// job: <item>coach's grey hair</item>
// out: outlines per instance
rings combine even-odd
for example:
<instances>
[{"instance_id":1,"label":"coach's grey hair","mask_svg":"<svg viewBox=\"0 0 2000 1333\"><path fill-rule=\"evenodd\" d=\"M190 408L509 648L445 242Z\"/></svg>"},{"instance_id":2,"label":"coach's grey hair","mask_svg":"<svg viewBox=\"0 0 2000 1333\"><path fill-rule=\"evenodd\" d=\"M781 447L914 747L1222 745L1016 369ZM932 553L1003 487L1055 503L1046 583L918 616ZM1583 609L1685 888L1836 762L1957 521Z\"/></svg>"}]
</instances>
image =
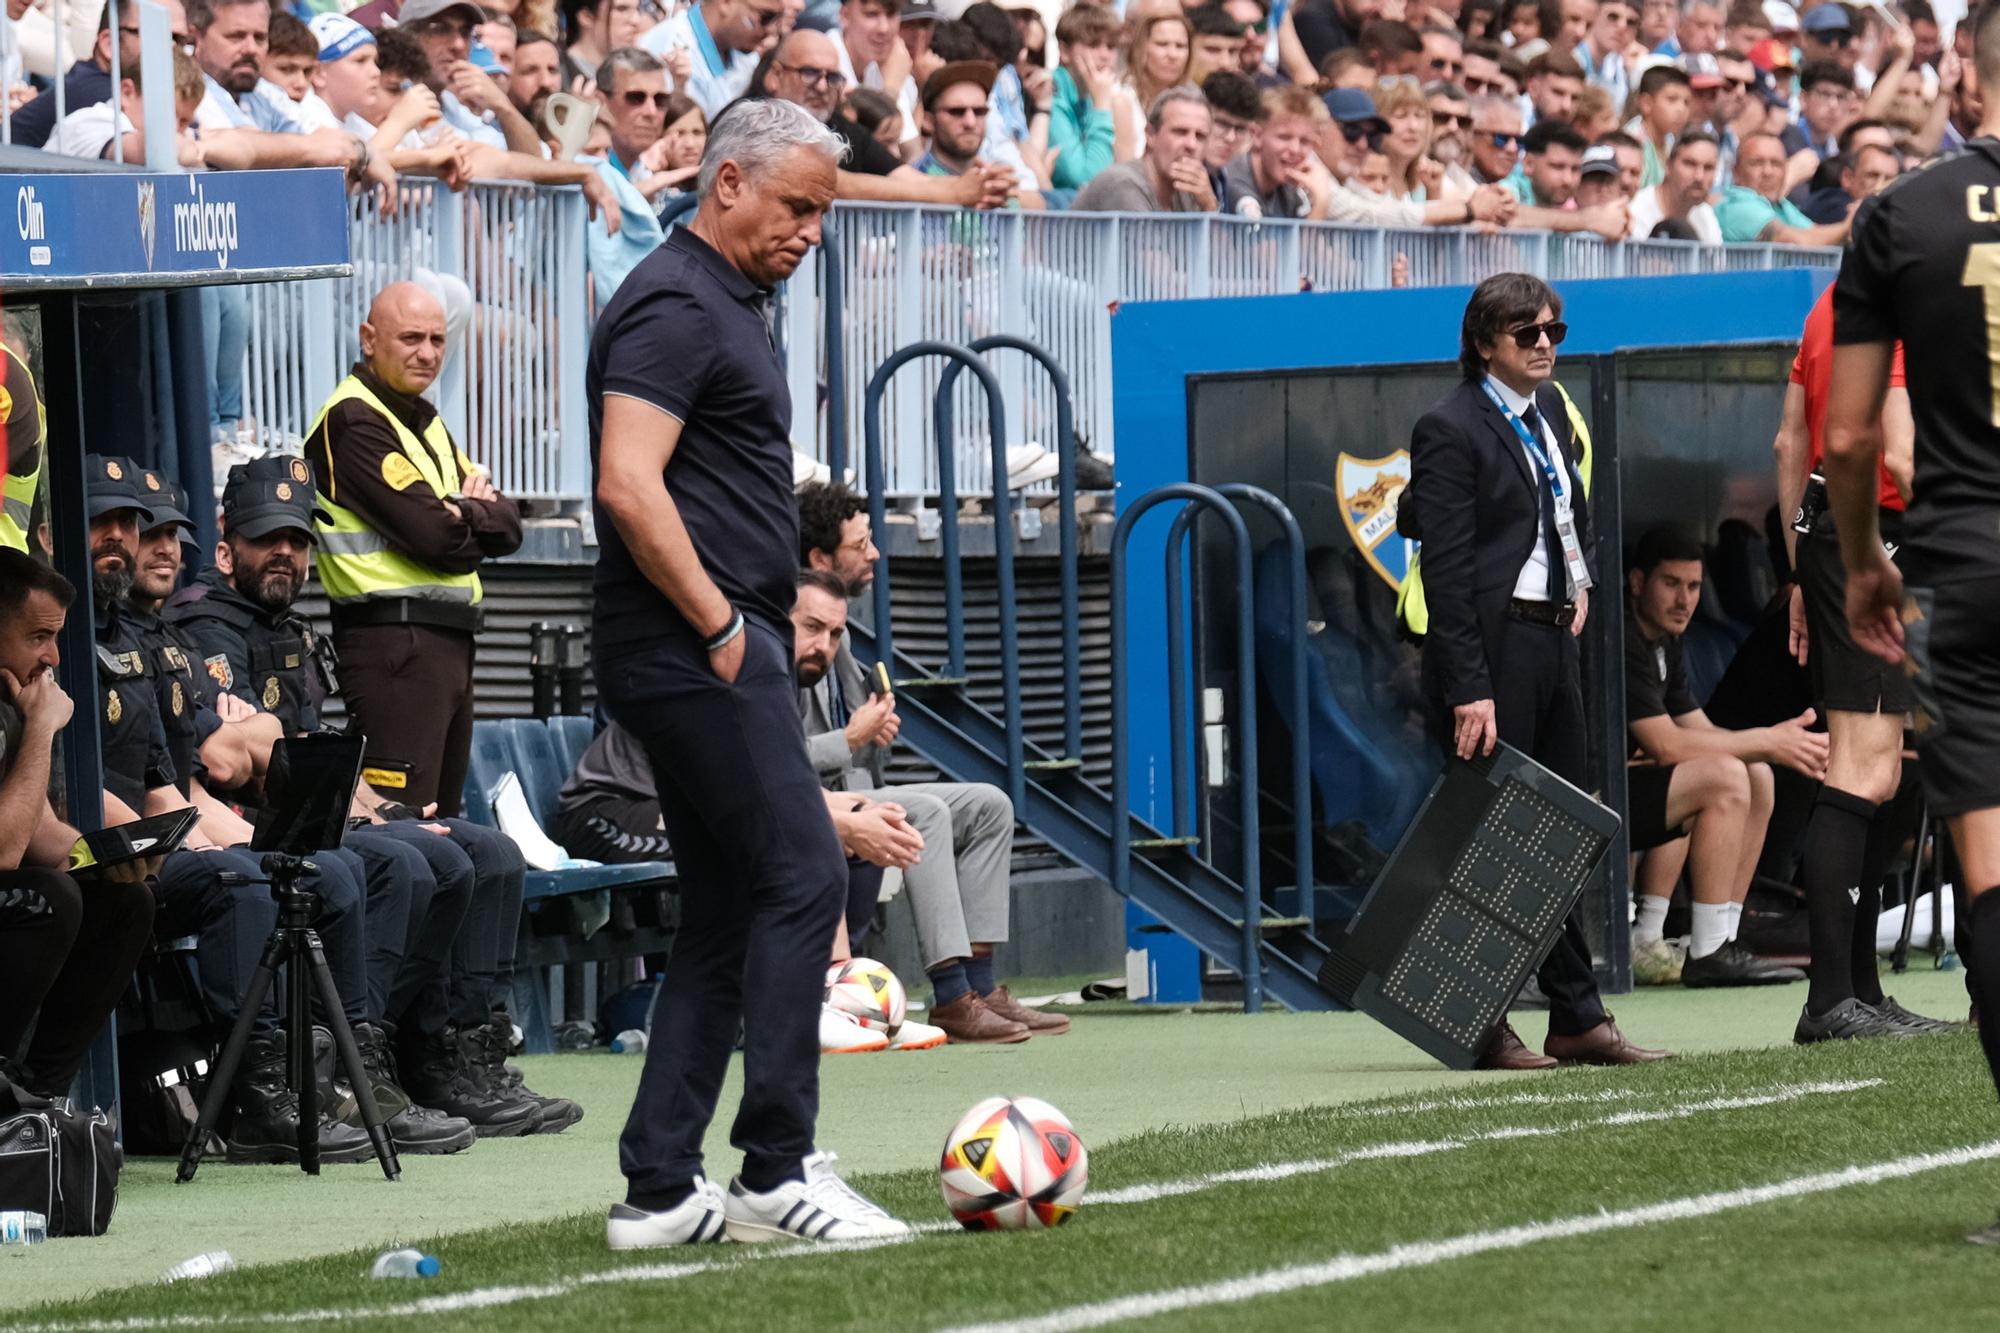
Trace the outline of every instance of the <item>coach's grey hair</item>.
<instances>
[{"instance_id":1,"label":"coach's grey hair","mask_svg":"<svg viewBox=\"0 0 2000 1333\"><path fill-rule=\"evenodd\" d=\"M608 95L616 93L621 73L643 74L665 71L663 62L645 50L635 47L623 47L610 52L601 63L597 77L601 90Z\"/></svg>"},{"instance_id":2,"label":"coach's grey hair","mask_svg":"<svg viewBox=\"0 0 2000 1333\"><path fill-rule=\"evenodd\" d=\"M712 127L697 179L697 195L705 199L710 193L721 162L733 159L749 177L762 177L798 148L807 148L820 153L837 166L845 160L848 147L838 135L801 106L776 98L735 103Z\"/></svg>"},{"instance_id":3,"label":"coach's grey hair","mask_svg":"<svg viewBox=\"0 0 2000 1333\"><path fill-rule=\"evenodd\" d=\"M1147 112L1147 124L1150 130L1157 132L1161 129L1165 110L1169 105L1182 102L1200 106L1205 110L1212 110L1209 101L1200 88L1190 82L1168 88L1157 94Z\"/></svg>"}]
</instances>

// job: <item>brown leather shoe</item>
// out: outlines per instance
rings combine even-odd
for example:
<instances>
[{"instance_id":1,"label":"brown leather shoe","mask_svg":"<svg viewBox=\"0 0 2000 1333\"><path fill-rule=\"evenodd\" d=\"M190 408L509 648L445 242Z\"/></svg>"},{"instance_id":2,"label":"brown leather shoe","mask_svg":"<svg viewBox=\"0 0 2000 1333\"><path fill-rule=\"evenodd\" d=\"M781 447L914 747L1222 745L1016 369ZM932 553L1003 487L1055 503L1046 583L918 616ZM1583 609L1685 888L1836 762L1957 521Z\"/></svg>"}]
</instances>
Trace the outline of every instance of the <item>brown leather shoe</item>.
<instances>
[{"instance_id":1,"label":"brown leather shoe","mask_svg":"<svg viewBox=\"0 0 2000 1333\"><path fill-rule=\"evenodd\" d=\"M1484 1070L1526 1071L1552 1068L1558 1063L1556 1059L1536 1053L1528 1048L1509 1023L1503 1019L1493 1030L1475 1067Z\"/></svg>"},{"instance_id":2,"label":"brown leather shoe","mask_svg":"<svg viewBox=\"0 0 2000 1333\"><path fill-rule=\"evenodd\" d=\"M1011 1044L1028 1040L1031 1034L1025 1025L1003 1017L988 1006L979 994L968 992L956 1000L929 1010L927 1022L946 1031L949 1042L959 1044Z\"/></svg>"},{"instance_id":3,"label":"brown leather shoe","mask_svg":"<svg viewBox=\"0 0 2000 1333\"><path fill-rule=\"evenodd\" d=\"M1006 985L1002 984L983 998L987 1008L1001 1017L1023 1025L1028 1028L1032 1036L1049 1036L1065 1034L1071 1027L1070 1019L1066 1016L1042 1011L1026 1006L1013 998Z\"/></svg>"},{"instance_id":4,"label":"brown leather shoe","mask_svg":"<svg viewBox=\"0 0 2000 1333\"><path fill-rule=\"evenodd\" d=\"M1642 1048L1631 1043L1608 1015L1605 1022L1586 1032L1570 1036L1550 1035L1545 1042L1545 1053L1560 1062L1600 1065L1626 1065L1652 1062L1670 1058L1671 1053L1665 1050Z\"/></svg>"}]
</instances>

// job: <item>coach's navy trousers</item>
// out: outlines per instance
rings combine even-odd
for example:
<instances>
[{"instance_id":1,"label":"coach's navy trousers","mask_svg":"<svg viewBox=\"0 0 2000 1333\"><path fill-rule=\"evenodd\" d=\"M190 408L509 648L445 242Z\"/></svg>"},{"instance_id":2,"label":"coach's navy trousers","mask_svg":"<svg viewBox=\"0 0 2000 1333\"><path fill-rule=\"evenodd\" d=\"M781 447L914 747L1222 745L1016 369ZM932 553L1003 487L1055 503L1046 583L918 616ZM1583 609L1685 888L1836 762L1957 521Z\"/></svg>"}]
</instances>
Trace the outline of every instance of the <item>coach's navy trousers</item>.
<instances>
[{"instance_id":1,"label":"coach's navy trousers","mask_svg":"<svg viewBox=\"0 0 2000 1333\"><path fill-rule=\"evenodd\" d=\"M727 685L714 674L699 641L679 639L596 664L596 677L606 712L640 741L652 762L665 827L680 876L680 924L655 1012L639 1090L619 1147L631 1205L652 1210L682 1194L702 1169L701 1147L742 1021L745 1052L744 1090L730 1140L744 1155L743 1176L752 1188L767 1189L798 1172L800 1159L812 1151L818 1096L818 1022L833 934L847 895L847 867L804 745L789 631L746 616L744 657L737 680Z\"/></svg>"}]
</instances>

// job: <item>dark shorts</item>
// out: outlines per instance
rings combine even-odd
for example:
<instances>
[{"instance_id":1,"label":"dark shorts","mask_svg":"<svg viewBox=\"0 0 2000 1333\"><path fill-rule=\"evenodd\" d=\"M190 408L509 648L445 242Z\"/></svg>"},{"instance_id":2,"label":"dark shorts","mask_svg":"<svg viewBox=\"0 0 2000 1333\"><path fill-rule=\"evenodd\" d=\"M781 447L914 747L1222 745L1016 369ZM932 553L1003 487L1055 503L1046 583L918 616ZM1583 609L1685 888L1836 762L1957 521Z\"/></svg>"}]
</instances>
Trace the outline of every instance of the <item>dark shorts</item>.
<instances>
[{"instance_id":1,"label":"dark shorts","mask_svg":"<svg viewBox=\"0 0 2000 1333\"><path fill-rule=\"evenodd\" d=\"M2000 805L2000 675L2000 618L1994 612L2000 595L2000 574L1933 587L1909 589L1905 613L1906 650L1914 666L1915 729L1925 790L1933 813L1948 816Z\"/></svg>"},{"instance_id":2,"label":"dark shorts","mask_svg":"<svg viewBox=\"0 0 2000 1333\"><path fill-rule=\"evenodd\" d=\"M1819 528L1799 540L1797 561L1810 638L1807 664L1814 697L1821 709L1870 714L1878 712L1907 713L1912 707L1913 693L1908 675L1901 666L1889 664L1856 644L1848 627L1845 605L1845 574L1837 537L1824 519ZM1884 538L1894 542L1900 537L1901 515L1882 511Z\"/></svg>"},{"instance_id":3,"label":"dark shorts","mask_svg":"<svg viewBox=\"0 0 2000 1333\"><path fill-rule=\"evenodd\" d=\"M1669 827L1667 822L1668 794L1674 765L1643 764L1629 766L1627 770L1627 832L1629 849L1636 852L1659 846L1683 836L1686 831L1684 827Z\"/></svg>"}]
</instances>

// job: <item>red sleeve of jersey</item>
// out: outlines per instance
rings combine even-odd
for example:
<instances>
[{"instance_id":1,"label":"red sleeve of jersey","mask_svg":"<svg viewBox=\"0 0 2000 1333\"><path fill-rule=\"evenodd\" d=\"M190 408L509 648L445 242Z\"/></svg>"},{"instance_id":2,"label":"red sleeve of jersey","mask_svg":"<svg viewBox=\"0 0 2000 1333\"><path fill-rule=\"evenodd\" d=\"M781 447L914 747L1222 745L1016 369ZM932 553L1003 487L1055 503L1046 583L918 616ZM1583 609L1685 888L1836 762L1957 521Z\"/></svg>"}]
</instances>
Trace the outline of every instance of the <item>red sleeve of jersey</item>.
<instances>
[{"instance_id":1,"label":"red sleeve of jersey","mask_svg":"<svg viewBox=\"0 0 2000 1333\"><path fill-rule=\"evenodd\" d=\"M1904 345L1899 339L1894 345L1890 383L1891 387L1906 387L1904 352Z\"/></svg>"}]
</instances>

